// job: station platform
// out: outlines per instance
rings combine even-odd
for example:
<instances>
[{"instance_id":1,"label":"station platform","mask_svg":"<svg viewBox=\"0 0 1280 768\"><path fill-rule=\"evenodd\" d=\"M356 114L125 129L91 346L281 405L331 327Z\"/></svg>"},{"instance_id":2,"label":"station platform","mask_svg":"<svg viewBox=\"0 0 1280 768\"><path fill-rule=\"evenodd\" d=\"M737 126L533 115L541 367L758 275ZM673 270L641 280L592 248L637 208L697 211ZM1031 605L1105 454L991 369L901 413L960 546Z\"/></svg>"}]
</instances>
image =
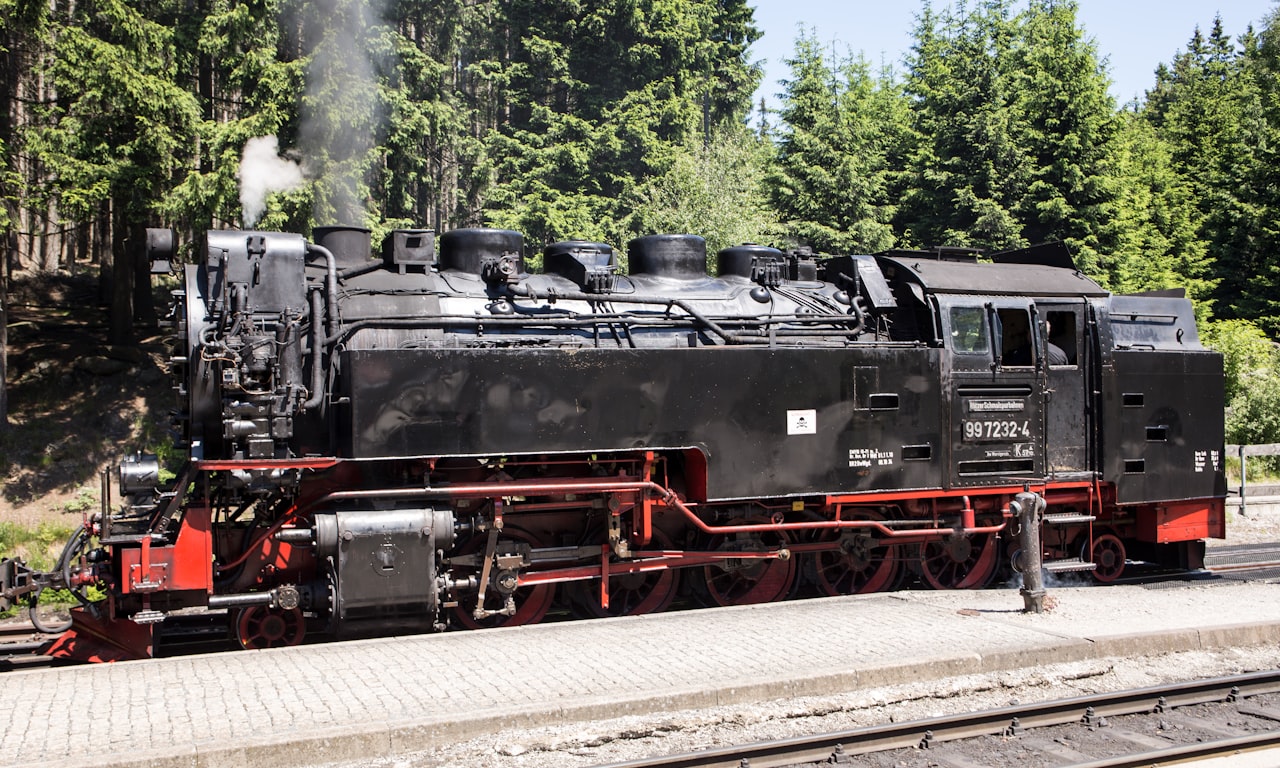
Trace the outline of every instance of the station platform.
<instances>
[{"instance_id":1,"label":"station platform","mask_svg":"<svg viewBox=\"0 0 1280 768\"><path fill-rule=\"evenodd\" d=\"M207 768L254 766L278 768L397 755L512 728L583 722L637 714L818 695L1059 662L1280 643L1280 584L1208 576L1195 581L1139 586L1050 587L1047 613L1025 614L1018 589L953 592L912 591L486 630L24 671L0 673L0 766Z\"/></svg>"}]
</instances>

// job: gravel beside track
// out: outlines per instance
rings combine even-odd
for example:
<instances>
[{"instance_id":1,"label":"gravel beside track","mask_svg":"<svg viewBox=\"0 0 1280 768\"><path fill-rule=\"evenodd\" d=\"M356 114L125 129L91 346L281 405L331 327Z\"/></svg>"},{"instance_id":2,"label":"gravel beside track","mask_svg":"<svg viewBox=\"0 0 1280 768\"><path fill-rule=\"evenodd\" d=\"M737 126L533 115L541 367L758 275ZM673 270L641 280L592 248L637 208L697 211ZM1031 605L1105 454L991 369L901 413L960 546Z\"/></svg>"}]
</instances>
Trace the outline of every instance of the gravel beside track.
<instances>
[{"instance_id":1,"label":"gravel beside track","mask_svg":"<svg viewBox=\"0 0 1280 768\"><path fill-rule=\"evenodd\" d=\"M1209 540L1208 547L1242 544L1250 544L1280 541L1280 505L1269 505L1250 506L1246 514L1242 514L1237 510L1229 507L1226 528L1228 537L1223 540Z\"/></svg>"}]
</instances>

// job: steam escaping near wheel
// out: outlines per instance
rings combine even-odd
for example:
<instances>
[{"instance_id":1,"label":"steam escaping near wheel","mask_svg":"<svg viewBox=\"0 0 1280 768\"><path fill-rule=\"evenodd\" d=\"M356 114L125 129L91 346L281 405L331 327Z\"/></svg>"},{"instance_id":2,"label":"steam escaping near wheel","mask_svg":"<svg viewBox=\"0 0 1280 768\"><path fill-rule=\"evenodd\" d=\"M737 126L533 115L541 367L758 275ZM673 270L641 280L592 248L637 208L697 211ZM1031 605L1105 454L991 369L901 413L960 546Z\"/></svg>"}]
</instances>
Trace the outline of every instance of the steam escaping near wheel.
<instances>
[{"instance_id":1,"label":"steam escaping near wheel","mask_svg":"<svg viewBox=\"0 0 1280 768\"><path fill-rule=\"evenodd\" d=\"M273 192L289 192L301 187L305 179L300 163L279 156L278 139L274 135L251 138L245 144L238 173L243 222L246 227L253 226L265 211L267 195Z\"/></svg>"}]
</instances>

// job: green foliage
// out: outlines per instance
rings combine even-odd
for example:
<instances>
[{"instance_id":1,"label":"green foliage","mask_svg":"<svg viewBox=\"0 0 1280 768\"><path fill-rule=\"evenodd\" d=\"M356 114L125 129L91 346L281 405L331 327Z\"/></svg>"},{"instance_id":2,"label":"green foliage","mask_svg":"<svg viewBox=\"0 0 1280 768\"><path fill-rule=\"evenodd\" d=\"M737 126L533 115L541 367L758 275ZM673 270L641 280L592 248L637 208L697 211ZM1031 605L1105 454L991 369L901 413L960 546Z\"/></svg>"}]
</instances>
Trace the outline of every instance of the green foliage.
<instances>
[{"instance_id":1,"label":"green foliage","mask_svg":"<svg viewBox=\"0 0 1280 768\"><path fill-rule=\"evenodd\" d=\"M1017 42L1011 50L1008 78L1017 125L1015 136L1026 152L1028 177L1012 207L1022 227L1021 237L1031 243L1061 240L1072 249L1078 267L1090 274L1098 274L1101 255L1112 248L1107 236L1117 190L1111 176L1116 136L1120 126L1107 78L1094 43L1086 38L1076 22L1076 2L1059 0L1033 0L1014 25Z\"/></svg>"},{"instance_id":2,"label":"green foliage","mask_svg":"<svg viewBox=\"0 0 1280 768\"><path fill-rule=\"evenodd\" d=\"M20 558L31 570L48 572L54 568L73 532L72 528L58 524L42 523L33 529L7 521L0 521L0 559ZM40 594L40 606L62 606L78 604L78 600L67 590L46 590ZM106 595L100 585L89 585L84 590L85 597L91 602L105 599ZM0 618L9 618L27 609L21 605L4 612L0 612Z\"/></svg>"},{"instance_id":3,"label":"green foliage","mask_svg":"<svg viewBox=\"0 0 1280 768\"><path fill-rule=\"evenodd\" d=\"M55 565L65 543L73 532L71 527L48 523L42 523L34 529L6 521L0 521L0 559L12 557L22 557L28 566L36 570L49 570Z\"/></svg>"},{"instance_id":4,"label":"green foliage","mask_svg":"<svg viewBox=\"0 0 1280 768\"><path fill-rule=\"evenodd\" d=\"M69 5L0 0L0 41L30 54L18 76L28 85L45 81L56 98L23 103L24 125L0 140L0 228L18 207L53 208L68 221L96 221L108 204L126 222L166 223L191 232L243 222L237 180L246 141L277 136L282 154L306 168L305 185L269 196L259 228L304 230L337 220L369 226L377 235L398 224L449 227L488 224L520 230L532 251L555 239L584 238L614 243L656 231L690 231L706 236L711 249L747 240L799 244L840 253L943 244L1006 248L1055 239L1068 243L1082 268L1120 293L1184 286L1200 315L1249 320L1274 337L1280 328L1280 11L1234 41L1217 20L1161 68L1145 101L1116 110L1098 49L1078 25L1075 0L983 0L922 6L905 73L875 72L861 56L830 53L812 31L797 40L777 122L759 141L742 128L759 74L748 48L759 36L748 0L509 0L503 3L403 0L376 17L354 0L317 5L294 0L206 0L193 6L168 0L95 0ZM19 153L30 163L27 177L17 171Z\"/></svg>"},{"instance_id":5,"label":"green foliage","mask_svg":"<svg viewBox=\"0 0 1280 768\"><path fill-rule=\"evenodd\" d=\"M218 0L210 3L205 17L184 16L178 29L179 59L200 84L194 94L199 104L201 118L196 125L196 156L159 204L165 219L195 231L241 222L238 175L243 147L253 137L295 132L307 60L282 54L288 46L280 21L288 6L286 0L271 0L249 4ZM264 228L305 228L310 224L311 191L306 189L269 198L267 212L258 224Z\"/></svg>"},{"instance_id":6,"label":"green foliage","mask_svg":"<svg viewBox=\"0 0 1280 768\"><path fill-rule=\"evenodd\" d=\"M615 241L621 244L632 237L658 232L699 234L706 239L709 255L723 248L748 242L770 242L774 236L775 224L762 184L768 157L768 148L742 126L730 125L718 131L709 144L678 147L667 171L643 182L632 193L627 205L631 212L625 230L617 235Z\"/></svg>"},{"instance_id":7,"label":"green foliage","mask_svg":"<svg viewBox=\"0 0 1280 768\"><path fill-rule=\"evenodd\" d=\"M1197 231L1202 216L1197 209L1191 184L1175 167L1170 146L1147 121L1131 112L1122 113L1122 128L1118 136L1113 179L1118 189L1116 208L1110 238L1115 246L1102 260L1103 277L1113 291L1125 294L1184 286L1196 304L1202 320L1211 307L1211 293L1214 285L1206 245Z\"/></svg>"},{"instance_id":8,"label":"green foliage","mask_svg":"<svg viewBox=\"0 0 1280 768\"><path fill-rule=\"evenodd\" d=\"M594 160L610 148L609 129L580 118L540 107L535 110L540 121L532 129L510 132L494 131L489 135L488 148L490 156L502 159L494 163L495 172L511 180L492 190L487 215L491 225L521 231L529 243L536 245L567 239L605 240L607 236L607 222L618 218L617 200L623 189L609 183L622 180L603 173L603 163Z\"/></svg>"},{"instance_id":9,"label":"green foliage","mask_svg":"<svg viewBox=\"0 0 1280 768\"><path fill-rule=\"evenodd\" d=\"M1246 36L1244 51L1237 49L1217 18L1206 38L1197 27L1186 48L1175 56L1171 65L1158 69L1156 83L1140 112L1171 150L1173 168L1190 188L1190 197L1196 208L1196 238L1204 244L1206 261L1214 270L1217 286L1211 293L1216 310L1225 317L1258 317L1266 312L1266 301L1260 299L1275 285L1266 268L1278 243L1269 244L1261 231L1269 217L1260 178L1263 148L1274 139L1274 126L1266 125L1258 74L1270 66L1253 38ZM1265 326L1275 330L1278 321L1263 321ZM1205 287L1214 288L1212 279Z\"/></svg>"},{"instance_id":10,"label":"green foliage","mask_svg":"<svg viewBox=\"0 0 1280 768\"><path fill-rule=\"evenodd\" d=\"M156 16L144 15L141 8L122 0L96 0L75 5L56 27L51 44L53 55L47 75L53 78L60 98L43 109L43 121L27 135L28 147L43 164L59 171L47 179L43 196L56 200L61 211L75 218L90 218L109 197L134 217L141 217L165 192L192 141L197 112L195 98L178 85L173 66L173 34L162 18L177 9L159 6Z\"/></svg>"},{"instance_id":11,"label":"green foliage","mask_svg":"<svg viewBox=\"0 0 1280 768\"><path fill-rule=\"evenodd\" d=\"M627 204L649 196L638 189L650 179L671 173L685 147L713 141L713 130L734 121L747 104L758 75L745 61L746 47L758 35L750 25L750 13L743 0L682 2L661 0L641 5L621 0L593 4L516 0L503 7L505 26L521 30L518 42L485 68L485 75L510 106L502 123L490 130L485 140L493 183L485 209L488 222L520 230L533 247L564 238L606 239L618 233L632 214Z\"/></svg>"},{"instance_id":12,"label":"green foliage","mask_svg":"<svg viewBox=\"0 0 1280 768\"><path fill-rule=\"evenodd\" d=\"M1226 423L1226 442L1236 444L1255 444L1280 443L1280 350L1252 323L1235 319L1208 324L1205 333L1205 343L1224 355L1225 391L1228 405ZM1280 457L1259 457L1249 461L1251 473L1255 470L1273 472L1280 468Z\"/></svg>"},{"instance_id":13,"label":"green foliage","mask_svg":"<svg viewBox=\"0 0 1280 768\"><path fill-rule=\"evenodd\" d=\"M777 159L768 183L769 196L785 225L786 236L794 243L808 245L823 253L872 253L892 247L896 239L891 222L896 211L893 164L902 144L908 106L902 92L888 74L873 79L868 63L860 58L850 58L829 67L814 36L800 37L791 66L792 78L786 82L780 115L784 122L777 135Z\"/></svg>"},{"instance_id":14,"label":"green foliage","mask_svg":"<svg viewBox=\"0 0 1280 768\"><path fill-rule=\"evenodd\" d=\"M927 6L920 19L905 89L915 102L911 113L912 147L906 163L907 185L898 222L913 243L928 245L975 245L1002 250L1055 239L1068 243L1084 271L1097 274L1100 254L1111 247L1106 238L1116 190L1109 173L1118 125L1105 74L1094 45L1078 28L1074 1L1035 0L1016 17L1009 0L989 0L939 14Z\"/></svg>"},{"instance_id":15,"label":"green foliage","mask_svg":"<svg viewBox=\"0 0 1280 768\"><path fill-rule=\"evenodd\" d=\"M972 9L946 10L940 15L927 5L919 21L905 89L914 102L911 118L911 148L906 164L907 185L898 219L910 242L922 245L984 246L1001 249L1027 245L1015 209L1030 180L1033 162L1020 138L1023 129L1014 110L1016 95L1009 72L1016 32L1008 0L989 0Z\"/></svg>"},{"instance_id":16,"label":"green foliage","mask_svg":"<svg viewBox=\"0 0 1280 768\"><path fill-rule=\"evenodd\" d=\"M1259 372L1249 377L1247 390L1238 394L1230 403L1227 413L1226 426L1226 438L1229 443L1245 445L1275 443L1280 442L1280 373L1273 369L1264 373ZM1259 457L1251 460L1250 464L1259 463L1273 471L1277 469L1278 457Z\"/></svg>"},{"instance_id":17,"label":"green foliage","mask_svg":"<svg viewBox=\"0 0 1280 768\"><path fill-rule=\"evenodd\" d=\"M97 506L98 502L97 495L87 489L83 488L78 490L74 498L63 506L63 510L67 513L76 514L81 514Z\"/></svg>"},{"instance_id":18,"label":"green foliage","mask_svg":"<svg viewBox=\"0 0 1280 768\"><path fill-rule=\"evenodd\" d=\"M1202 342L1224 356L1225 393L1226 400L1230 403L1238 396L1247 395L1251 382L1266 378L1280 371L1280 354L1275 346L1257 326L1247 321L1235 320L1224 320L1205 324Z\"/></svg>"}]
</instances>

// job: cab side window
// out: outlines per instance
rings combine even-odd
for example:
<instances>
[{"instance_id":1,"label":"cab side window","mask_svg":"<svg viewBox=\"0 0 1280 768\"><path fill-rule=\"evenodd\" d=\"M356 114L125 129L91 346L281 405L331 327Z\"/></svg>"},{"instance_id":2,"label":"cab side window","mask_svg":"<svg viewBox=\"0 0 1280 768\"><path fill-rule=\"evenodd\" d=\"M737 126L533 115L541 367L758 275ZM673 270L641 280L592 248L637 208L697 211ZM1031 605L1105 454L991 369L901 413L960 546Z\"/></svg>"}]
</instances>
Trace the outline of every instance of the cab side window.
<instances>
[{"instance_id":1,"label":"cab side window","mask_svg":"<svg viewBox=\"0 0 1280 768\"><path fill-rule=\"evenodd\" d=\"M1002 309L998 309L998 317L1001 330L1001 365L1006 366L1030 366L1034 364L1035 356L1032 341L1030 314L1026 309Z\"/></svg>"},{"instance_id":2,"label":"cab side window","mask_svg":"<svg viewBox=\"0 0 1280 768\"><path fill-rule=\"evenodd\" d=\"M979 354L988 352L989 344L984 309L976 307L952 307L950 312L951 344L953 352Z\"/></svg>"},{"instance_id":3,"label":"cab side window","mask_svg":"<svg viewBox=\"0 0 1280 768\"><path fill-rule=\"evenodd\" d=\"M1078 348L1076 322L1076 316L1074 312L1066 311L1050 311L1046 315L1048 340L1049 344L1047 354L1050 365L1068 365L1073 366L1077 364Z\"/></svg>"}]
</instances>

